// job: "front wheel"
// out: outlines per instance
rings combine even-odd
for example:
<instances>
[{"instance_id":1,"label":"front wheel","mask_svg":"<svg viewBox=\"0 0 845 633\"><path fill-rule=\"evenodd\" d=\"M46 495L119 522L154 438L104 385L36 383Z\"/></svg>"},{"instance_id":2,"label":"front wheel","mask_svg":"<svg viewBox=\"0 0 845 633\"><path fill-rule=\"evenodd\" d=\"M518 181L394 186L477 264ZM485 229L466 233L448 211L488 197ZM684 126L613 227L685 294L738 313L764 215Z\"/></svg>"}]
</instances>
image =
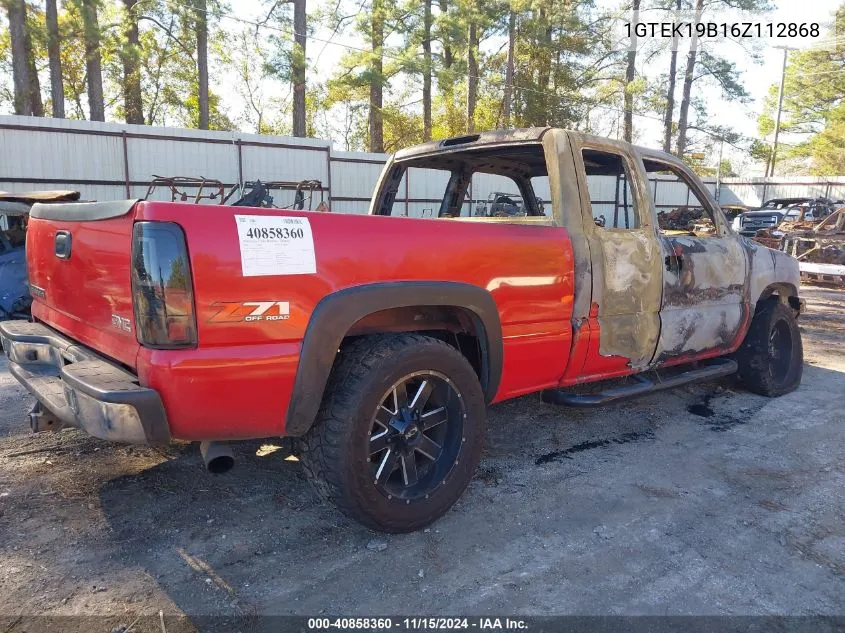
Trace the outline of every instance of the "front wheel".
<instances>
[{"instance_id":1,"label":"front wheel","mask_svg":"<svg viewBox=\"0 0 845 633\"><path fill-rule=\"evenodd\" d=\"M739 367L739 377L750 391L764 396L775 397L791 392L800 385L803 369L803 349L800 332L793 311L777 300L770 300L758 309L753 318L748 333L740 348L735 354Z\"/></svg>"},{"instance_id":2,"label":"front wheel","mask_svg":"<svg viewBox=\"0 0 845 633\"><path fill-rule=\"evenodd\" d=\"M319 493L353 518L375 529L390 532L407 532L421 528L443 515L457 500L469 484L480 459L486 413L485 401L476 373L462 353L438 339L413 333L359 338L342 349L334 367L317 420L303 440L301 460Z\"/></svg>"}]
</instances>

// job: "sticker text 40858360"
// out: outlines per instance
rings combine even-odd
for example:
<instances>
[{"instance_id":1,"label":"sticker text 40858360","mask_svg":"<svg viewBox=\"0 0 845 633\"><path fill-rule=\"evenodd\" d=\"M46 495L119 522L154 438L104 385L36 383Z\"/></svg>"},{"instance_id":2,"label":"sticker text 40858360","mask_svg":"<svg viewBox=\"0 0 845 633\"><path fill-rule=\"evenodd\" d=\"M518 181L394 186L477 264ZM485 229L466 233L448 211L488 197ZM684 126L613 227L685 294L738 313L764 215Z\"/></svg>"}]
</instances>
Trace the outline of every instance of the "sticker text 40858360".
<instances>
[{"instance_id":1,"label":"sticker text 40858360","mask_svg":"<svg viewBox=\"0 0 845 633\"><path fill-rule=\"evenodd\" d=\"M304 217L265 215L235 215L241 256L242 272L243 276L258 276L312 274L316 273L316 261L313 236L309 219Z\"/></svg>"},{"instance_id":2,"label":"sticker text 40858360","mask_svg":"<svg viewBox=\"0 0 845 633\"><path fill-rule=\"evenodd\" d=\"M300 239L304 238L304 230L300 228L290 229L286 227L281 228L273 227L261 227L259 228L249 228L247 231L247 237L254 239Z\"/></svg>"}]
</instances>

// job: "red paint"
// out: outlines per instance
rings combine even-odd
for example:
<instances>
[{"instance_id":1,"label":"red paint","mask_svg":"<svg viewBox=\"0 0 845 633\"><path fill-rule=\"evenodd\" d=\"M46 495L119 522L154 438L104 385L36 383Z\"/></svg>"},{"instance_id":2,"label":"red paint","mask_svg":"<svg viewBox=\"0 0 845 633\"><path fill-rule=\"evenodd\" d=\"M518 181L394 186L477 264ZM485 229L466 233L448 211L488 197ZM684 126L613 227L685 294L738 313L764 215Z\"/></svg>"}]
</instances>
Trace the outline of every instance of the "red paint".
<instances>
[{"instance_id":1,"label":"red paint","mask_svg":"<svg viewBox=\"0 0 845 633\"><path fill-rule=\"evenodd\" d=\"M490 290L499 309L504 345L503 375L495 401L557 385L569 359L574 271L571 243L566 229L555 227L203 206L179 203L141 202L127 217L83 223L32 220L29 231L33 283L47 289L47 301L36 300L33 315L82 343L136 370L142 384L157 389L163 398L173 436L181 440L265 437L283 434L285 416L298 365L300 345L314 306L327 294L352 286L377 282L425 280L465 282ZM133 333L121 332L111 326L112 313L134 319L130 290L130 249L132 222L143 220L174 221L184 228L190 257L197 317L198 349L188 350L153 350L138 346ZM243 277L234 214L302 216L310 219L316 249L317 275ZM248 301L289 301L290 319L252 322L220 320L221 304ZM71 230L73 242L71 260L57 260L52 253L56 231Z\"/></svg>"},{"instance_id":2,"label":"red paint","mask_svg":"<svg viewBox=\"0 0 845 633\"><path fill-rule=\"evenodd\" d=\"M560 382L560 386L566 386L624 376L634 373L628 358L614 355L607 356L600 354L600 337L601 333L598 318L599 307L597 303L592 303L588 317L582 324L573 351L573 360L578 363L569 367Z\"/></svg>"}]
</instances>

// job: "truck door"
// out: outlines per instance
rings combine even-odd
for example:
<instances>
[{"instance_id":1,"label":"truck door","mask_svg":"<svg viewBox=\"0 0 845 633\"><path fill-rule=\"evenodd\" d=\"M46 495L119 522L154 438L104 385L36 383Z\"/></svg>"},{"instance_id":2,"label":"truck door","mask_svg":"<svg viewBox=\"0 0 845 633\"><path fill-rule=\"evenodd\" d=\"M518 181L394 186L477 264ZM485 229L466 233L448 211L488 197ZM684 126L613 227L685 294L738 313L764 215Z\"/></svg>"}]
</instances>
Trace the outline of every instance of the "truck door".
<instances>
[{"instance_id":1,"label":"truck door","mask_svg":"<svg viewBox=\"0 0 845 633\"><path fill-rule=\"evenodd\" d=\"M665 155L642 152L644 168L653 182L656 220L663 250L663 296L661 308L661 331L654 363L668 365L724 354L734 349L745 330L750 313L750 308L746 285L747 269L746 252L737 236L730 228L712 196L682 162Z\"/></svg>"},{"instance_id":2,"label":"truck door","mask_svg":"<svg viewBox=\"0 0 845 633\"><path fill-rule=\"evenodd\" d=\"M597 353L594 345L584 364L581 378L621 376L647 367L653 358L660 331L659 313L662 290L662 253L653 224L646 178L639 161L632 158L629 145L579 134L571 133L571 144L579 185L583 226L590 253L592 293L591 316L597 317L599 342Z\"/></svg>"}]
</instances>

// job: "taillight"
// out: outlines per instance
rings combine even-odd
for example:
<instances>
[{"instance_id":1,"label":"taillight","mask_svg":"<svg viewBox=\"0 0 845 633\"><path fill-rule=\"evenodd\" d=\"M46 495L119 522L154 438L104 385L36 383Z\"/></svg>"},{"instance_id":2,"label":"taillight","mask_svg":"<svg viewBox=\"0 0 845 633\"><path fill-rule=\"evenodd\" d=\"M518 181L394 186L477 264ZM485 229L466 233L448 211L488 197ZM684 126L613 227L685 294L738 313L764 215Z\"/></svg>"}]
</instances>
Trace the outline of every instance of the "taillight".
<instances>
[{"instance_id":1,"label":"taillight","mask_svg":"<svg viewBox=\"0 0 845 633\"><path fill-rule=\"evenodd\" d=\"M132 287L137 339L144 346L162 349L193 347L197 344L196 324L192 286L191 272L184 233L175 222L136 222L133 231L132 254Z\"/></svg>"}]
</instances>

